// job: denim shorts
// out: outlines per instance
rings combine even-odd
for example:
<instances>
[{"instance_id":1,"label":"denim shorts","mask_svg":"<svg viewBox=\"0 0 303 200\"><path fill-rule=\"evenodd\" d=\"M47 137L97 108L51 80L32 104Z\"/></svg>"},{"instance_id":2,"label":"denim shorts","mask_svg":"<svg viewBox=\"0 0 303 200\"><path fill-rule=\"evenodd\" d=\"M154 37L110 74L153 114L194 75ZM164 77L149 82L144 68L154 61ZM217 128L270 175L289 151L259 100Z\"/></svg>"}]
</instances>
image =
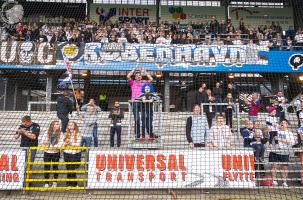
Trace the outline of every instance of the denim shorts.
<instances>
[{"instance_id":1,"label":"denim shorts","mask_svg":"<svg viewBox=\"0 0 303 200\"><path fill-rule=\"evenodd\" d=\"M287 164L289 161L289 155L285 155L279 154L272 152L270 152L269 157L269 162L285 162Z\"/></svg>"}]
</instances>

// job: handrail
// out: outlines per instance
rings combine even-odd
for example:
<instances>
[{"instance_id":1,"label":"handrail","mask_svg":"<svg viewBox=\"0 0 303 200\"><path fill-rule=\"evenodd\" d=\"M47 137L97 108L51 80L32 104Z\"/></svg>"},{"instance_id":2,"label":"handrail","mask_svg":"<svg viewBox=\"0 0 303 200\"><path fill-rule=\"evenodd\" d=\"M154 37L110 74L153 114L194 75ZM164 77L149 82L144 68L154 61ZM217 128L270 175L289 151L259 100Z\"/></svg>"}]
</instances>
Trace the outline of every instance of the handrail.
<instances>
[{"instance_id":1,"label":"handrail","mask_svg":"<svg viewBox=\"0 0 303 200\"><path fill-rule=\"evenodd\" d=\"M31 105L34 104L39 105L43 105L46 104L44 105L53 104L57 104L57 102L51 101L29 101L28 104L28 113L30 117L31 115Z\"/></svg>"}]
</instances>

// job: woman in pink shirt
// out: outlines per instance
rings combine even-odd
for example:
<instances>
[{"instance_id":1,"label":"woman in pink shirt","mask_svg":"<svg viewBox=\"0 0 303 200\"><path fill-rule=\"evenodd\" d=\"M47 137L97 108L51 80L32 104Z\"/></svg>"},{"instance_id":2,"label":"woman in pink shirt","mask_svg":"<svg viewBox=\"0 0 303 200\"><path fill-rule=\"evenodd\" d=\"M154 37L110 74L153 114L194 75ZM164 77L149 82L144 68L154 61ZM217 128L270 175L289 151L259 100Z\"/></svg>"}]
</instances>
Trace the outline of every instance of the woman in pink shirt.
<instances>
[{"instance_id":1,"label":"woman in pink shirt","mask_svg":"<svg viewBox=\"0 0 303 200\"><path fill-rule=\"evenodd\" d=\"M136 68L133 68L127 76L128 81L131 88L131 96L132 110L134 115L135 125L135 129L136 139L139 139L144 140L144 138L142 136L140 139L140 116L141 106L141 102L136 101L136 97L137 99L142 93L142 86L147 83L150 82L152 82L153 79L150 74L149 75L143 67L142 66L141 71L136 71ZM146 81L142 81L142 74L147 76L148 80ZM132 76L135 75L135 79L133 81Z\"/></svg>"}]
</instances>

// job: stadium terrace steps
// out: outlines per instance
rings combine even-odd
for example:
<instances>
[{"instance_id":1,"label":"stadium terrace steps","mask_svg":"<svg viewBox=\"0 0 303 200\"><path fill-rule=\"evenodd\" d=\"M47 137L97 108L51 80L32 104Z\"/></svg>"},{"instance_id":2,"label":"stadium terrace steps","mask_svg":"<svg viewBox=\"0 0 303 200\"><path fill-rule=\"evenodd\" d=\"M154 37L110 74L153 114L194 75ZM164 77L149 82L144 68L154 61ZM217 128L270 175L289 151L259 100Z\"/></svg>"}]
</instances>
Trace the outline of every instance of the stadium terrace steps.
<instances>
[{"instance_id":1,"label":"stadium terrace steps","mask_svg":"<svg viewBox=\"0 0 303 200\"><path fill-rule=\"evenodd\" d=\"M161 116L155 113L154 116L155 123L157 118L161 120L162 127L160 129L157 122L154 126L155 134L160 135L158 131L161 131L161 138L164 146L168 147L179 148L183 148L188 145L185 134L185 126L187 117L191 116L193 113L185 112L172 112L168 113L164 111ZM20 120L24 115L28 115L28 111L4 111L6 112L0 112L1 121L0 119L0 138L2 147L8 147L19 146L19 140L15 140L13 136L16 130L20 124ZM110 121L108 117L109 112L103 112L98 115L99 121L98 127L99 143L102 146L109 147L109 139ZM41 126L41 134L39 138L40 140L42 136L46 131L51 121L57 119L56 112L39 112L35 111L31 113L32 120L37 123ZM126 111L125 116L122 125L122 142L123 146L128 142L129 116L134 117L127 112ZM242 139L236 130L233 135L232 140L233 146L242 147ZM79 123L80 130L81 132L82 125L76 115L72 115L71 119ZM260 121L265 123L266 114L262 112L259 116ZM246 118L247 114L240 113L241 123L243 126L244 121L247 117ZM295 114L291 114L288 118L296 119ZM236 120L234 117L234 126L236 129ZM132 134L134 132L134 128L132 125L131 132ZM295 125L293 125L292 129L295 133ZM264 126L264 123L260 126Z\"/></svg>"}]
</instances>

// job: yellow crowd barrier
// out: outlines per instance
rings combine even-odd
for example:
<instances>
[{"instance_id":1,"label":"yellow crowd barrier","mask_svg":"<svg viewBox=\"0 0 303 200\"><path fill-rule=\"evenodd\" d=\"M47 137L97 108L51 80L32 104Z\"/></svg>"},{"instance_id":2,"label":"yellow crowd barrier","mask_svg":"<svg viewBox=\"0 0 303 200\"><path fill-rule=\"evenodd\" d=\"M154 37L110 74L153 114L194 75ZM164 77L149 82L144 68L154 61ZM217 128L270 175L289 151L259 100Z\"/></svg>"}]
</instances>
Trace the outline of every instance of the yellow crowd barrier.
<instances>
[{"instance_id":1,"label":"yellow crowd barrier","mask_svg":"<svg viewBox=\"0 0 303 200\"><path fill-rule=\"evenodd\" d=\"M78 162L40 162L42 161L37 162L33 162L30 160L32 152L32 150L39 150L43 151L48 149L48 147L46 146L40 146L36 147L31 147L28 149L28 153L27 157L28 157L26 165L27 165L26 175L25 182L25 186L24 190L29 191L34 191L57 190L86 190L87 172L88 151L88 147L82 147L78 146L72 147L61 147L56 149L61 150L83 150L84 154L84 161ZM84 186L76 187L69 187L65 186L53 187L44 188L46 187L33 187L30 183L53 182L73 182L82 182ZM33 178L34 174L43 174L46 173L55 173L62 174L75 173L84 175L80 178L71 179L65 178L56 178L58 179L52 178L47 179L43 178ZM83 165L83 169L71 170L66 170L62 169L56 170L33 169L37 167L33 167L35 166L48 165L55 165L53 164L60 165Z\"/></svg>"}]
</instances>

